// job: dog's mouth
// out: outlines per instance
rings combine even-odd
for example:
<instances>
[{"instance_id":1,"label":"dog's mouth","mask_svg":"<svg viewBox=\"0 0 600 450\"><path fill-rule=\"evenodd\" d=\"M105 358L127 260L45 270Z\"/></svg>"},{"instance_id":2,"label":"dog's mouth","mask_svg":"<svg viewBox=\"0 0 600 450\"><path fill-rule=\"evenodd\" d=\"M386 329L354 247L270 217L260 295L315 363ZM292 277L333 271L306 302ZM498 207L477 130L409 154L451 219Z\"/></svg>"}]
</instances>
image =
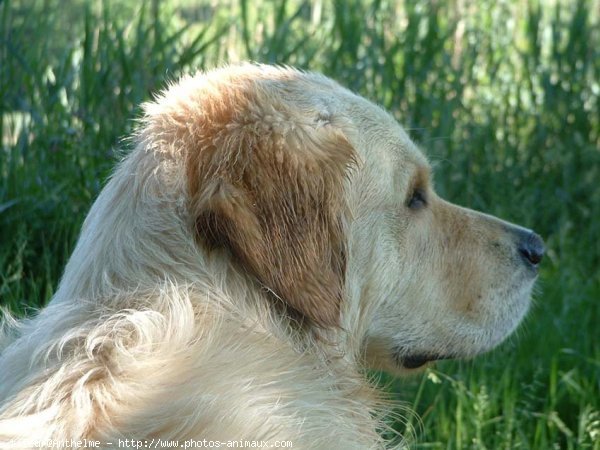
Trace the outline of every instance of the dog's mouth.
<instances>
[{"instance_id":1,"label":"dog's mouth","mask_svg":"<svg viewBox=\"0 0 600 450\"><path fill-rule=\"evenodd\" d=\"M461 354L450 351L446 352L439 352L409 348L405 345L391 345L382 339L370 338L367 345L366 361L365 362L368 367L387 371L405 373L410 370L415 370L426 367L430 363L442 360L457 359L462 359Z\"/></svg>"},{"instance_id":2,"label":"dog's mouth","mask_svg":"<svg viewBox=\"0 0 600 450\"><path fill-rule=\"evenodd\" d=\"M442 360L452 359L452 356L447 356L427 354L416 354L408 355L397 355L396 357L398 365L406 369L416 369L420 368L424 366L428 363L437 361Z\"/></svg>"}]
</instances>

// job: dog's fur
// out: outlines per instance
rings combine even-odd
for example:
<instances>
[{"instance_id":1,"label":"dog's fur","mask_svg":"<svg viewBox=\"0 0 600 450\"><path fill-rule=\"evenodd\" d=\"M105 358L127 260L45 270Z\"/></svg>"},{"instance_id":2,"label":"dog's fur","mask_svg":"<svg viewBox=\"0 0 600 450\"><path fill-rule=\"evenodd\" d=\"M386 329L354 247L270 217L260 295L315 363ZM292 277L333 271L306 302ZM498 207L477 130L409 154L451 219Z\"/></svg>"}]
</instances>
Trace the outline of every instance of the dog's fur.
<instances>
[{"instance_id":1,"label":"dog's fur","mask_svg":"<svg viewBox=\"0 0 600 450\"><path fill-rule=\"evenodd\" d=\"M240 65L181 79L145 108L133 150L118 167L90 211L54 298L36 317L17 323L6 317L0 352L0 440L133 438L291 440L296 448L377 448L385 443L379 435L386 403L364 377L365 367L405 372L430 360L451 357L470 357L493 348L513 331L527 310L536 270L524 262L516 243L524 230L491 217L447 203L433 193L427 160L389 114L323 76L270 66Z\"/></svg>"}]
</instances>

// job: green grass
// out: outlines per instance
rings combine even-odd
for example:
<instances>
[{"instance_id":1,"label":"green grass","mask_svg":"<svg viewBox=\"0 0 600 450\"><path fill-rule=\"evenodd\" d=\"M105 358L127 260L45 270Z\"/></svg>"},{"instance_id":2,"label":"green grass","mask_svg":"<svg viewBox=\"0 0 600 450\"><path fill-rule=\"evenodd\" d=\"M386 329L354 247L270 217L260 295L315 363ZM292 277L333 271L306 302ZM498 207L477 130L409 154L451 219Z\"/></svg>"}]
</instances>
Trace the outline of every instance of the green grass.
<instances>
[{"instance_id":1,"label":"green grass","mask_svg":"<svg viewBox=\"0 0 600 450\"><path fill-rule=\"evenodd\" d=\"M599 0L502 2L352 0L343 2L245 0L222 2L179 0L152 2L61 0L3 0L0 9L0 304L21 315L49 301L87 211L127 143L120 140L130 132L142 102L180 73L242 59L293 65L320 71L391 110L427 152L436 167L436 187L443 196L459 204L489 212L537 230L546 239L548 251L532 311L517 336L491 354L470 362L447 362L422 377L394 382L399 397L415 407L423 421L415 449L600 449L600 37Z\"/></svg>"}]
</instances>

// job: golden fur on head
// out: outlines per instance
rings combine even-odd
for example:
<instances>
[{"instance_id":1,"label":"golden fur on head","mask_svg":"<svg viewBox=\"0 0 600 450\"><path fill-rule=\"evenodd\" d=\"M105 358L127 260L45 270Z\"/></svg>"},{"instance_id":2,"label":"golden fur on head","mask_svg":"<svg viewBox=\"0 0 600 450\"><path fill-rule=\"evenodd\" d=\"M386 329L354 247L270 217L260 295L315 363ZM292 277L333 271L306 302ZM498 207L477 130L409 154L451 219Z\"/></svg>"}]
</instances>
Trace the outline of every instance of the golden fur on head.
<instances>
[{"instance_id":1,"label":"golden fur on head","mask_svg":"<svg viewBox=\"0 0 600 450\"><path fill-rule=\"evenodd\" d=\"M376 448L386 444L378 432L385 426L385 402L364 377L364 368L379 368L402 373L445 357L470 357L494 347L512 332L526 312L543 245L532 232L439 199L431 187L428 162L393 118L378 107L320 75L261 65L240 65L180 79L146 107L134 150L118 167L90 211L54 298L37 316L16 323L7 317L0 347L0 444L7 441L34 448L36 439L133 439L292 440L295 448Z\"/></svg>"},{"instance_id":2,"label":"golden fur on head","mask_svg":"<svg viewBox=\"0 0 600 450\"><path fill-rule=\"evenodd\" d=\"M339 132L323 127L300 127L294 122L293 113L286 111L284 105L271 111L272 119L265 122L263 110L253 111L259 101L250 82L240 84L224 95L210 98L212 105L218 104L231 114L215 114L218 118L204 124L201 117L196 120L203 125L194 135L198 141L187 156L189 192L199 240L210 250L217 247L227 247L238 262L263 285L269 287L273 295L318 325L329 326L338 324L343 287L344 260L341 216L343 203L342 190L344 178L353 159L353 149Z\"/></svg>"}]
</instances>

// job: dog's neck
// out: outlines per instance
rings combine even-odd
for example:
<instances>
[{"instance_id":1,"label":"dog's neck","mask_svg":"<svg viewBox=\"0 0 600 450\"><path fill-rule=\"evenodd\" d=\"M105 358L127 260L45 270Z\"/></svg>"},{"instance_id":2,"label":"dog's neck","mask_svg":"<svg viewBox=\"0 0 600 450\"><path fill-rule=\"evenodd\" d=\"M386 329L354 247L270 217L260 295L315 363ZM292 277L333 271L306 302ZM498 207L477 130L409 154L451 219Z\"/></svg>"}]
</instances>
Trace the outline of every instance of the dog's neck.
<instances>
[{"instance_id":1,"label":"dog's neck","mask_svg":"<svg viewBox=\"0 0 600 450\"><path fill-rule=\"evenodd\" d=\"M52 436L59 432L82 437L137 434L147 431L148 435L170 429L181 435L242 439L278 438L301 442L315 442L319 448L374 448L381 439L377 432L384 407L376 390L365 381L356 361L356 345L346 339L355 320L349 318L336 330L301 333L274 309L265 290L226 257L205 254L194 242L189 242L189 224L180 213L184 206L178 198L161 197L156 191L145 197L154 174L144 174L139 178L141 163L127 158L95 202L87 218L78 243L51 304L37 317L23 324L1 361L4 367L13 367L1 381L0 398L23 391L24 386L43 375L53 387L31 400L16 398L14 404L24 418L41 410L50 412L38 425ZM83 383L76 392L70 382L84 373L96 374L93 383ZM80 360L65 362L65 351L77 348ZM77 418L71 417L72 402L81 402ZM159 208L172 208L172 214L152 215ZM152 261L161 261L161 267L152 267ZM134 378L145 372L144 382ZM169 223L158 221L168 215ZM104 392L113 392L107 399Z\"/></svg>"},{"instance_id":2,"label":"dog's neck","mask_svg":"<svg viewBox=\"0 0 600 450\"><path fill-rule=\"evenodd\" d=\"M231 306L242 310L247 317L256 317L260 323L268 319L271 332L282 332L330 342L333 355L343 354L348 362L355 360L365 331L356 328L368 323L361 301L355 298L343 300L339 327L325 330L309 326L300 333L293 333L301 317L289 315L284 300L279 299L244 270L236 265L225 249L208 251L192 239L193 220L185 215L186 200L173 194L182 190L181 186L164 189L164 185L177 177L151 170L156 166L153 155L139 148L123 161L95 202L86 219L77 245L67 265L52 303L74 302L111 303L113 307L119 308L111 299L121 292L144 292L166 283L197 286L208 291L223 290L225 296L236 303ZM360 286L347 286L346 296L362 296ZM159 260L161 267L152 266Z\"/></svg>"}]
</instances>

